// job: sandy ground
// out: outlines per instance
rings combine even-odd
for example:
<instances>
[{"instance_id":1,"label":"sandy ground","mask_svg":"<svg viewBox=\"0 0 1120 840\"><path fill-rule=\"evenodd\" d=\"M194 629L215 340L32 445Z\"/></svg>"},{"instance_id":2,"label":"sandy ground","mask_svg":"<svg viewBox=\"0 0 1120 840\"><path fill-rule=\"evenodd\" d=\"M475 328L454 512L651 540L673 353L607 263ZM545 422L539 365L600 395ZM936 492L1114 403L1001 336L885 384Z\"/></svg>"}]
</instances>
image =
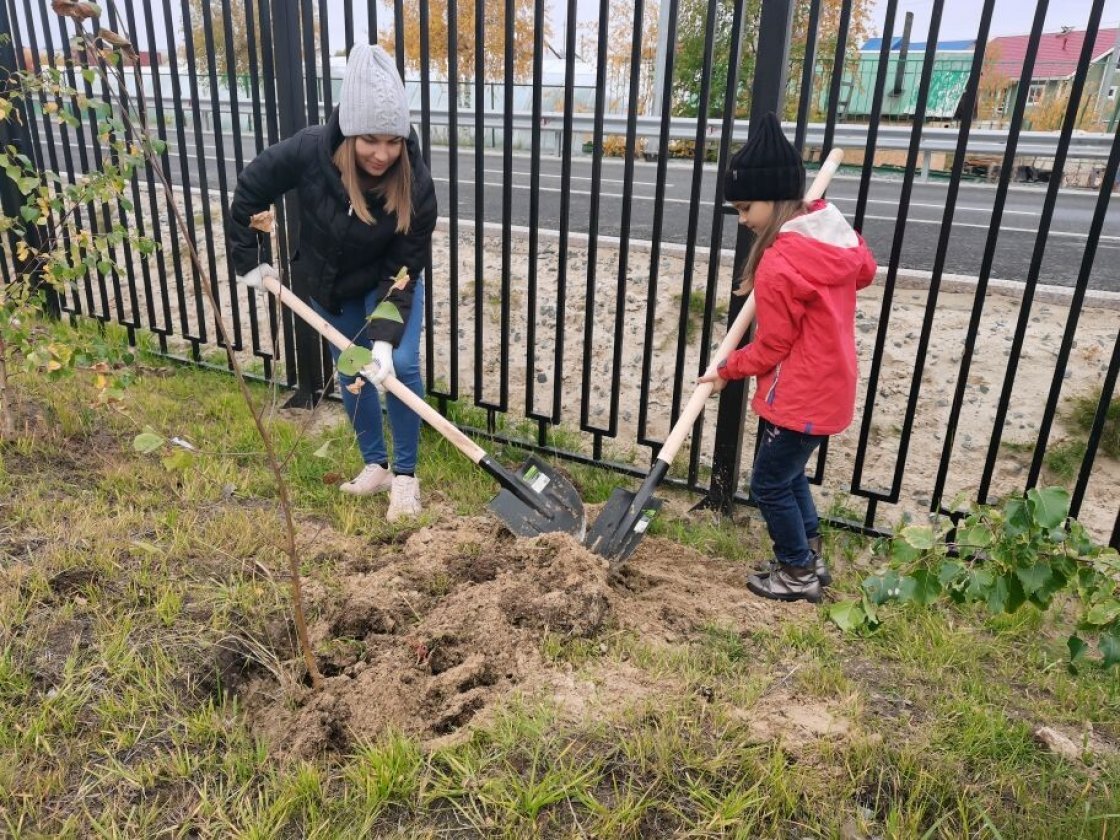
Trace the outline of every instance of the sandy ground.
<instances>
[{"instance_id":1,"label":"sandy ground","mask_svg":"<svg viewBox=\"0 0 1120 840\"><path fill-rule=\"evenodd\" d=\"M623 266L617 240L602 239L592 254L584 237L573 235L564 249L555 234L542 233L531 279L528 231L516 228L505 241L494 225L483 236L481 265L475 265L474 224L463 224L453 233L442 221L433 242L433 276L427 280L433 315L427 327L433 339L433 385L462 399L508 404L510 419L558 410L568 443L591 452L595 430L605 432L605 450L613 459L645 463L652 451L638 441L658 443L669 432L672 406L687 400L700 367L703 313L708 301L709 251L688 255L682 246L665 246L658 261L654 292L648 243L631 243ZM1022 288L1013 282L995 282L982 302L974 353L967 369L961 366L965 340L976 300L973 282L946 276L928 324L928 280L910 273L900 278L889 306L884 307L885 270L874 285L859 296L856 333L862 376L854 425L831 442L819 492L820 507L863 517L866 502L849 489L894 492L899 502L879 505L877 524L926 515L945 443L945 433L958 380L966 383L942 499L974 498L987 455L1022 304ZM1120 296L1094 292L1077 315L1068 366L1056 375L1057 357L1071 316L1068 292L1049 287L1041 289L1026 317L1022 348L999 440L989 499L1022 489L1052 383L1060 381L1059 418L1049 436L1049 445L1082 435L1063 424L1061 411L1073 400L1099 391L1118 335ZM1099 539L1108 539L1118 512L1113 489L1120 485L1120 462L1101 456L1093 469L1080 518ZM710 277L717 324L708 346L714 349L723 335L733 269L726 253ZM854 469L875 344L882 332L882 350L862 472ZM182 311L193 335L200 327L191 284L170 302L171 321L181 333ZM251 341L253 301L226 276L219 281L221 295L236 294L242 340ZM135 301L108 286L109 309L149 324L142 288ZM714 400L705 415L699 463L708 464L716 414ZM641 427L642 373L649 366L647 423ZM475 346L482 347L482 393L475 394ZM914 373L923 331L930 341L918 375ZM744 454L744 481L752 459L753 434L748 434ZM214 255L216 266L224 266L224 244L217 232ZM458 268L458 286L453 290L449 267ZM594 286L588 285L589 261L595 262ZM912 425L904 423L910 400L914 405ZM262 346L272 344L262 323ZM682 450L676 463L685 464L689 453ZM156 325L166 324L158 304ZM1043 483L1058 481L1044 472Z\"/></svg>"}]
</instances>

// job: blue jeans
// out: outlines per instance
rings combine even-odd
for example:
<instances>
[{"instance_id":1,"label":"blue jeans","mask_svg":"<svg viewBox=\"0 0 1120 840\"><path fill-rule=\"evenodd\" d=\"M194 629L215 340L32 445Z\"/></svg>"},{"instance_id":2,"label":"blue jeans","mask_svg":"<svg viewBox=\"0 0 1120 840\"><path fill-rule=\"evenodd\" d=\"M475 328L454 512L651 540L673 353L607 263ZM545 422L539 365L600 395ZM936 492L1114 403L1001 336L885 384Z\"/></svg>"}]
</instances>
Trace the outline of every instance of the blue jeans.
<instances>
[{"instance_id":1,"label":"blue jeans","mask_svg":"<svg viewBox=\"0 0 1120 840\"><path fill-rule=\"evenodd\" d=\"M388 463L388 457L383 428L381 405L377 389L367 384L355 395L346 386L354 381L355 377L338 374L344 407L354 429L359 449L366 465ZM425 293L424 278L422 274L418 278L411 311L400 342L392 353L396 378L422 398L424 392L419 356ZM391 394L387 394L386 403L393 443L393 472L411 473L415 471L421 425L420 417ZM317 312L355 344L368 348L373 346L366 329L366 319L380 301L376 291L363 296L344 300L340 314L329 313L313 300L312 305ZM331 344L330 350L336 366L341 352Z\"/></svg>"},{"instance_id":2,"label":"blue jeans","mask_svg":"<svg viewBox=\"0 0 1120 840\"><path fill-rule=\"evenodd\" d=\"M777 560L784 565L807 566L813 562L807 539L819 535L819 518L810 492L805 470L808 459L826 437L806 434L779 427L763 420L761 440L756 455L750 485L750 493L763 515Z\"/></svg>"}]
</instances>

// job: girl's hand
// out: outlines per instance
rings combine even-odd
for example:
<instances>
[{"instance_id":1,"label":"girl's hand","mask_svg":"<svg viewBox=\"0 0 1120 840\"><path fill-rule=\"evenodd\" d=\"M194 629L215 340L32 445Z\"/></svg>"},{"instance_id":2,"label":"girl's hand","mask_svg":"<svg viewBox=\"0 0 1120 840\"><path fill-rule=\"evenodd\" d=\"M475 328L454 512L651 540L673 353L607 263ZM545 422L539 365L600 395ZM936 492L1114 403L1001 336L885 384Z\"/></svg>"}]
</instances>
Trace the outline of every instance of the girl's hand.
<instances>
[{"instance_id":1,"label":"girl's hand","mask_svg":"<svg viewBox=\"0 0 1120 840\"><path fill-rule=\"evenodd\" d=\"M726 387L728 380L721 377L715 368L710 368L707 372L698 379L698 384L710 383L713 385L712 394L718 393Z\"/></svg>"}]
</instances>

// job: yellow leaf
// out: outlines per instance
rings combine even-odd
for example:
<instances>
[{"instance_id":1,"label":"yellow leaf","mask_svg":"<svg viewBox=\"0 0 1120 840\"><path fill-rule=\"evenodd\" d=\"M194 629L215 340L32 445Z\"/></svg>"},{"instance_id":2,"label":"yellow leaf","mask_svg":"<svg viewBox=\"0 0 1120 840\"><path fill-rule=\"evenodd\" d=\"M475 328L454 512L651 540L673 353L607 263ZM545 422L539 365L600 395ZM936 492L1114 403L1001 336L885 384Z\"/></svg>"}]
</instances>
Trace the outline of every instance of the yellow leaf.
<instances>
[{"instance_id":1,"label":"yellow leaf","mask_svg":"<svg viewBox=\"0 0 1120 840\"><path fill-rule=\"evenodd\" d=\"M51 359L47 364L47 372L53 372L62 369L62 364L55 359Z\"/></svg>"},{"instance_id":2,"label":"yellow leaf","mask_svg":"<svg viewBox=\"0 0 1120 840\"><path fill-rule=\"evenodd\" d=\"M271 232L274 217L271 209L267 209L255 214L250 217L250 227L258 231L268 234Z\"/></svg>"},{"instance_id":3,"label":"yellow leaf","mask_svg":"<svg viewBox=\"0 0 1120 840\"><path fill-rule=\"evenodd\" d=\"M401 267L396 276L393 284L391 290L395 291L404 289L408 284L410 280L406 266L401 266Z\"/></svg>"},{"instance_id":4,"label":"yellow leaf","mask_svg":"<svg viewBox=\"0 0 1120 840\"><path fill-rule=\"evenodd\" d=\"M356 379L345 387L351 394L358 395L364 386L364 379Z\"/></svg>"},{"instance_id":5,"label":"yellow leaf","mask_svg":"<svg viewBox=\"0 0 1120 840\"><path fill-rule=\"evenodd\" d=\"M110 380L105 375L99 374L95 379L95 387L100 390L108 386Z\"/></svg>"}]
</instances>

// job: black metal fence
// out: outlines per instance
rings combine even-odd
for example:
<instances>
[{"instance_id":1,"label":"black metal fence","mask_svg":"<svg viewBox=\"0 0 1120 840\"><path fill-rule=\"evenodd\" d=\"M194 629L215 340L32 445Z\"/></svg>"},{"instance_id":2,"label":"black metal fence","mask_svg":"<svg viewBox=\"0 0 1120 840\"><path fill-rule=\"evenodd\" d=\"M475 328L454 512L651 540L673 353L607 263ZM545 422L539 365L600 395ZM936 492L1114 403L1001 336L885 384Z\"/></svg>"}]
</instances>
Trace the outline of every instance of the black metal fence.
<instances>
[{"instance_id":1,"label":"black metal fence","mask_svg":"<svg viewBox=\"0 0 1120 840\"><path fill-rule=\"evenodd\" d=\"M744 98L754 119L787 103L794 7L806 22L806 42L796 44L799 83L791 134L811 164L834 144L852 52L850 0L843 1L838 30L820 34L821 0L767 0L754 18L746 0L665 0L667 32L642 31L649 0L635 0L629 39L612 44L609 0L600 1L596 22L596 64L590 137L577 137L575 126L589 95L578 79L576 0L559 8L489 0L466 21L455 0L356 4L322 0L189 0L118 4L109 0L101 24L128 32L151 70L143 75L153 129L168 145L161 164L174 182L233 331L234 349L259 359L259 374L293 389L301 405L319 396L330 379L330 361L317 335L234 283L222 236L234 178L253 154L330 112L340 58L357 39L381 40L420 93L414 119L440 190L442 221L429 264L425 356L428 387L444 412L456 403L467 427L631 475L641 476L741 302L728 291L751 239L723 204L718 174L730 153ZM889 227L875 247L883 273L860 313L864 371L855 427L822 450L815 470L832 522L875 534L904 514L951 513L965 500L988 501L1056 478L1046 461L1056 448L1076 443L1072 507L1100 537L1120 544L1116 460L1099 452L1120 363L1119 316L1087 319L1112 287L1097 252L1118 240L1108 210L1120 160L1120 144L1114 136L1094 200L1084 194L1078 231L1056 232L1055 215L1072 212L1062 179L1101 20L1104 0L1095 0L1045 191L1034 192L1038 229L1009 231L1014 167L1048 0L1038 0L1023 68L997 180L962 204L973 116L995 0L985 0L958 113L958 141L935 202L940 219L917 221L914 200L945 0L933 0L905 163L892 181L874 167L879 125L885 113L899 0L888 0L866 136L842 209L870 238L871 204L888 204ZM195 272L172 231L151 171L133 182L131 207L85 207L84 223L97 227L118 219L156 238L162 249L149 260L120 247L108 274L91 273L60 297L63 312L123 324L134 342L151 335L159 351L205 363L216 345ZM725 510L747 501L739 480L754 448L740 383L695 427L687 459L670 479L705 494L704 505ZM677 23L686 4L705 3L709 22L731 20L729 34L709 24L703 39L691 157L670 162L666 142L674 126ZM43 0L5 0L20 68L35 73L64 56L75 29ZM70 129L35 112L29 122L39 164L72 179L103 162L92 117ZM1008 250L1030 257L1002 280L1018 281L993 325L997 265ZM651 70L643 49L658 37L667 45L650 106L640 104ZM946 283L954 237L967 230L980 242ZM608 73L625 72L624 115L607 113ZM283 265L297 235L282 215L276 258ZM444 95L440 146L433 146L433 84ZM1090 405L1088 424L1073 426L1066 405L1075 398ZM1042 278L1065 275L1065 290L1037 300ZM823 108L823 142L809 147L810 119ZM529 155L515 154L514 135L530 120ZM1041 306L1054 318L1044 343L1034 334ZM547 90L563 94L560 119L544 110ZM934 241L927 258L906 261L917 240ZM530 102L516 104L513 81L530 87ZM953 308L963 313L955 328L940 320ZM99 93L70 68L70 83ZM624 116L622 140L606 130ZM545 149L545 134L558 132L561 142ZM621 160L609 157L612 141L622 146ZM747 54L754 74L740 79ZM919 314L899 327L902 310Z\"/></svg>"}]
</instances>

